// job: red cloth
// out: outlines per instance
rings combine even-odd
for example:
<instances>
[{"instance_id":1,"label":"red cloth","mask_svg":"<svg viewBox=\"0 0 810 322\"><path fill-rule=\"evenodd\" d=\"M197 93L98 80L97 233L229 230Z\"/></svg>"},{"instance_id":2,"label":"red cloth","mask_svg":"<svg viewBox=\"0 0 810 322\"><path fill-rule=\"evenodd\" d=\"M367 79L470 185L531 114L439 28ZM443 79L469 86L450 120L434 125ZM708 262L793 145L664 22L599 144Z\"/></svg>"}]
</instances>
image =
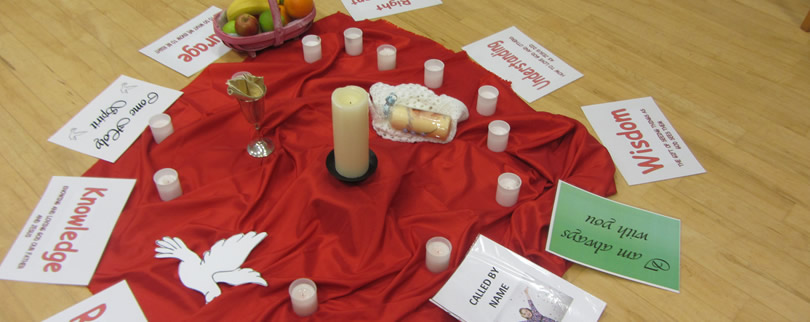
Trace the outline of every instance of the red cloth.
<instances>
[{"instance_id":1,"label":"red cloth","mask_svg":"<svg viewBox=\"0 0 810 322\"><path fill-rule=\"evenodd\" d=\"M509 88L509 84L477 65L463 52L453 53L433 41L401 29L385 21L355 21L340 12L315 22L310 32L322 36L323 59L310 65L303 61L301 41L291 41L243 63L212 64L183 90L184 94L167 112L173 119L175 133L158 145L147 130L115 164L99 160L84 176L138 178L136 186L116 226L89 288L94 294L125 278L151 321L202 320L295 320L287 291L290 283L300 277L309 277L318 284L319 308L311 320L389 320L449 321L453 318L428 301L451 275L478 234L483 234L561 276L570 264L544 251L557 180L561 179L603 196L615 193L614 166L608 154L581 123L567 117L534 111ZM423 83L423 61L434 57L445 61L444 85L434 92L458 98L468 106L471 118L459 124L457 135L450 144L391 142L370 132L370 145L380 162L376 172L360 185L345 184L330 176L324 162L332 147L331 92L338 87L355 84L368 90L373 83ZM248 231L267 232L269 236L254 249L242 266L256 269L268 283L267 287L251 284L236 286L221 284L222 294L206 305L203 295L180 284L177 259L155 258L155 241L165 236L178 237L199 255L208 250L215 241ZM244 150L254 131L240 113L236 101L226 93L225 80L241 70L265 77L268 90L263 130L276 144L276 151L267 159L253 159ZM425 268L425 241L436 235L446 236L454 246L449 270L435 275ZM151 178L155 171L166 166L178 170L184 194L178 199L162 203ZM496 177L505 171L517 173L523 181L518 205L506 209L495 202ZM497 118L512 125L507 151L497 154L486 149L487 124ZM496 115L486 118L474 112L478 88L487 83L501 90ZM351 57L344 53L342 31L352 26L364 29L363 55ZM375 48L386 42L398 47L396 70L377 72Z\"/></svg>"}]
</instances>

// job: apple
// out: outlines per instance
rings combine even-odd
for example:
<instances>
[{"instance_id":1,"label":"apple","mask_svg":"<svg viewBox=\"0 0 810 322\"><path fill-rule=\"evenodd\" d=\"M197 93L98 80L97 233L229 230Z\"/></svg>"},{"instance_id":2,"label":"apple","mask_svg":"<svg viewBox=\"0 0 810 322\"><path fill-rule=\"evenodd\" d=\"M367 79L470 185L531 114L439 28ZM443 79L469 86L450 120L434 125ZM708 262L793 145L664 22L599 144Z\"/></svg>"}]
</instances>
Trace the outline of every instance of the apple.
<instances>
[{"instance_id":1,"label":"apple","mask_svg":"<svg viewBox=\"0 0 810 322\"><path fill-rule=\"evenodd\" d=\"M226 23L226 24L222 26L222 31L228 34L231 34L236 35L237 33L235 27L235 20L233 20Z\"/></svg>"},{"instance_id":2,"label":"apple","mask_svg":"<svg viewBox=\"0 0 810 322\"><path fill-rule=\"evenodd\" d=\"M248 36L258 34L260 27L258 19L254 16L247 13L243 13L236 18L235 23L235 29L237 34L241 36Z\"/></svg>"},{"instance_id":3,"label":"apple","mask_svg":"<svg viewBox=\"0 0 810 322\"><path fill-rule=\"evenodd\" d=\"M259 17L259 21L261 28L262 32L266 32L273 31L274 29L274 20L272 14L270 10L264 10ZM283 16L282 17L282 26L286 24L286 22Z\"/></svg>"}]
</instances>

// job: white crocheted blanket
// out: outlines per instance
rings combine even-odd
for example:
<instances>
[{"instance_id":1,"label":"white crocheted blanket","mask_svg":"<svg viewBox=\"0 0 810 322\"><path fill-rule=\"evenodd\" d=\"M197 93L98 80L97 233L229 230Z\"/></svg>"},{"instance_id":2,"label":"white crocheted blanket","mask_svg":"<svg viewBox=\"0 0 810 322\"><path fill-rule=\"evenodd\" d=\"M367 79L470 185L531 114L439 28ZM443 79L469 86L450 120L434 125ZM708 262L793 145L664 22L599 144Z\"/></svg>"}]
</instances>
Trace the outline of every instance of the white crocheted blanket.
<instances>
[{"instance_id":1,"label":"white crocheted blanket","mask_svg":"<svg viewBox=\"0 0 810 322\"><path fill-rule=\"evenodd\" d=\"M420 142L449 143L455 136L458 122L464 121L470 116L466 105L457 99L443 94L437 95L427 87L417 84L404 84L393 86L379 82L371 85L370 92L372 103L370 111L372 115L372 125L375 131L383 138L399 142ZM415 134L396 130L390 126L386 112L386 104L393 106L393 100L397 103L411 108L443 114L449 116L452 121L450 133L445 140Z\"/></svg>"}]
</instances>

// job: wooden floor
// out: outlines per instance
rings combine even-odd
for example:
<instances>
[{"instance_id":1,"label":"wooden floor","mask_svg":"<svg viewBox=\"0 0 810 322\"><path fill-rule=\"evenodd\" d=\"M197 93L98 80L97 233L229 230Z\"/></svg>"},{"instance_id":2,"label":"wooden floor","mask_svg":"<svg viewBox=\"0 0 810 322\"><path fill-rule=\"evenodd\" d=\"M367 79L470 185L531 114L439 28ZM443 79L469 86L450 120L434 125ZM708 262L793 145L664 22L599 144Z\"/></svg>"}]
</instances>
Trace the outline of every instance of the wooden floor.
<instances>
[{"instance_id":1,"label":"wooden floor","mask_svg":"<svg viewBox=\"0 0 810 322\"><path fill-rule=\"evenodd\" d=\"M607 302L602 321L646 320L651 321L810 320L810 34L798 28L810 8L810 0L545 0L505 0L495 1L447 0L441 5L385 18L401 27L429 37L456 52L463 46L514 25L586 76L531 104L534 109L570 116L587 124L580 106L643 97L652 96L706 170L705 174L629 187L617 172L618 193L612 199L682 220L682 292L677 294L574 265L564 278ZM52 176L79 176L97 160L46 141L49 137L121 74L179 90L192 80L146 57L137 51L213 5L226 9L230 0L51 0L17 1L1 0L0 19L0 256L4 256L24 225ZM91 295L84 287L0 281L0 321L40 321ZM340 1L315 0L320 18L338 11L347 12ZM232 62L244 59L232 51L220 60Z\"/></svg>"}]
</instances>

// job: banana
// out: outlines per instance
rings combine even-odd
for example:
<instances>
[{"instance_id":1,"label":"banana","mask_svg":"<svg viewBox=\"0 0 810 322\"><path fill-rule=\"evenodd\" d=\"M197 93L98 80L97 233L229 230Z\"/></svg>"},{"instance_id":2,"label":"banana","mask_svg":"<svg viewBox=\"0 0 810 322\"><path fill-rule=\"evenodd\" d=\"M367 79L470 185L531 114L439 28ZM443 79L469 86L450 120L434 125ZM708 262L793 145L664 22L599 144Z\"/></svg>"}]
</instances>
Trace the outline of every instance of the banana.
<instances>
[{"instance_id":1,"label":"banana","mask_svg":"<svg viewBox=\"0 0 810 322\"><path fill-rule=\"evenodd\" d=\"M243 13L247 13L253 15L258 15L265 11L270 9L268 0L234 0L229 6L227 10L226 9L226 14L228 21L234 20Z\"/></svg>"}]
</instances>

